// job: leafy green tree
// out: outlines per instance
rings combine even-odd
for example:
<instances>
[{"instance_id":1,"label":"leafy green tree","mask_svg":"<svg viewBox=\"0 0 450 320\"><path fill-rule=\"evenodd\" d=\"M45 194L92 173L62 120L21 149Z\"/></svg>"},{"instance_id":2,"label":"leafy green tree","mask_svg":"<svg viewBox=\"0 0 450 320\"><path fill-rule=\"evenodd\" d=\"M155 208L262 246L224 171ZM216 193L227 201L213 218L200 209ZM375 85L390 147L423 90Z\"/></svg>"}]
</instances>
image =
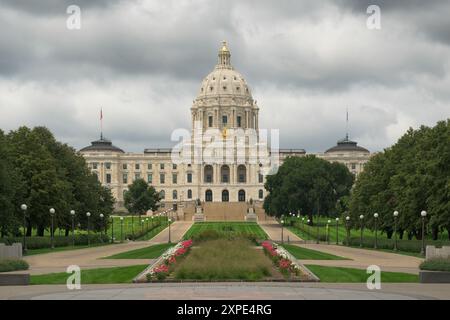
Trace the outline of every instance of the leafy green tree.
<instances>
[{"instance_id":1,"label":"leafy green tree","mask_svg":"<svg viewBox=\"0 0 450 320\"><path fill-rule=\"evenodd\" d=\"M264 202L264 209L270 215L279 217L290 212L296 213L297 212L306 215L313 221L313 215L325 214L330 215L338 215L336 207L337 200L345 196L348 196L353 182L353 176L344 165L336 163L331 163L313 156L308 156L304 157L288 157L281 166L276 174L268 176L265 186L269 193Z\"/></svg>"},{"instance_id":2,"label":"leafy green tree","mask_svg":"<svg viewBox=\"0 0 450 320\"><path fill-rule=\"evenodd\" d=\"M153 187L148 185L146 181L142 179L136 179L129 187L128 191L124 194L124 202L125 206L131 214L138 214L139 216L146 213L149 209L153 210L157 210L159 206L160 197L158 192Z\"/></svg>"}]
</instances>

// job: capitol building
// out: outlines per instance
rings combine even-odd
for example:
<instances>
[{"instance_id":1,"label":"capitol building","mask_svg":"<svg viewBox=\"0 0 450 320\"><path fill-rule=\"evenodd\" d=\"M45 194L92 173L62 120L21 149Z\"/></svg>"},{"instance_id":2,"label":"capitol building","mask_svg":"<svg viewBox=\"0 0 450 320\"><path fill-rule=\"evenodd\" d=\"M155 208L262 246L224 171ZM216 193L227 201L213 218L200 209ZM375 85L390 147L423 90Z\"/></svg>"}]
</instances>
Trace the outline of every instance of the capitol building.
<instances>
[{"instance_id":1,"label":"capitol building","mask_svg":"<svg viewBox=\"0 0 450 320\"><path fill-rule=\"evenodd\" d=\"M302 149L280 149L273 142L275 136L270 136L271 144L259 128L259 116L260 108L252 96L251 91L244 77L234 69L231 63L231 53L225 41L219 49L217 66L201 81L198 93L191 107L191 133L172 149L151 148L146 149L141 153L129 153L115 146L108 140L102 137L79 151L87 161L89 167L97 176L100 182L111 189L116 201L116 210L124 211L124 194L135 179L144 179L161 194L161 208L173 208L180 219L193 219L198 207L198 199L206 220L229 220L244 217L251 206L258 216L263 215L262 203L266 194L264 187L265 177L269 174L273 174L286 158L290 156L302 157L308 153ZM334 146L322 153L313 153L318 157L331 161L343 163L356 177L362 170L372 154L366 149L359 146L347 136Z\"/></svg>"}]
</instances>

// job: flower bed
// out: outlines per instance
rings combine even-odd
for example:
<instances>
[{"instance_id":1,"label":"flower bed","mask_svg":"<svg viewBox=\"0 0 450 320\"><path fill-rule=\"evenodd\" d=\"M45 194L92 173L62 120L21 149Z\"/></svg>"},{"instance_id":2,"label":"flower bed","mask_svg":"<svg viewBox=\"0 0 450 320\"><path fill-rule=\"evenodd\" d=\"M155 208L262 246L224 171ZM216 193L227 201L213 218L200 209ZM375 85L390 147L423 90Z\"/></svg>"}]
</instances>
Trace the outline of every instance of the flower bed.
<instances>
[{"instance_id":1,"label":"flower bed","mask_svg":"<svg viewBox=\"0 0 450 320\"><path fill-rule=\"evenodd\" d=\"M286 278L299 277L303 275L301 268L297 263L291 260L290 255L285 249L276 245L276 244L269 241L264 241L261 245L263 249L266 254L270 258L280 271Z\"/></svg>"},{"instance_id":2,"label":"flower bed","mask_svg":"<svg viewBox=\"0 0 450 320\"><path fill-rule=\"evenodd\" d=\"M189 251L192 246L192 240L187 240L180 242L175 246L169 249L162 255L162 259L148 272L146 276L148 281L159 280L163 280L173 271L174 267Z\"/></svg>"}]
</instances>

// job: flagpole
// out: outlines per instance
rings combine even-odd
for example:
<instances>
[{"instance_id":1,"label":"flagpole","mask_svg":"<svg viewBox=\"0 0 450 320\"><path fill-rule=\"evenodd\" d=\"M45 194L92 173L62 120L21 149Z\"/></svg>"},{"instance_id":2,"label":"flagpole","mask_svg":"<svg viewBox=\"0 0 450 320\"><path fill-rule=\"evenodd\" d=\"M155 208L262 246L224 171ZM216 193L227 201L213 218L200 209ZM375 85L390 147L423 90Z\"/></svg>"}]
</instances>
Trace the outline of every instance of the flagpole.
<instances>
[{"instance_id":1,"label":"flagpole","mask_svg":"<svg viewBox=\"0 0 450 320\"><path fill-rule=\"evenodd\" d=\"M102 109L101 107L100 113L100 117L101 133L101 140L103 140L103 116Z\"/></svg>"}]
</instances>

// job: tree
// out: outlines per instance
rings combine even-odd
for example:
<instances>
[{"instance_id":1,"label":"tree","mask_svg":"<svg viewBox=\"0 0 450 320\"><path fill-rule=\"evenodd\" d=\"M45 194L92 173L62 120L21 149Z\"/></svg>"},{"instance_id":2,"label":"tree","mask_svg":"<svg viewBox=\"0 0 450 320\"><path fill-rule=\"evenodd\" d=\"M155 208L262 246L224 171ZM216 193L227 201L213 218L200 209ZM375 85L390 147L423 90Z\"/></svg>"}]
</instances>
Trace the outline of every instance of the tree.
<instances>
[{"instance_id":1,"label":"tree","mask_svg":"<svg viewBox=\"0 0 450 320\"><path fill-rule=\"evenodd\" d=\"M393 211L399 211L398 226L400 239L406 231L408 238L415 237L420 240L422 236L420 212L425 209L428 213L428 225L431 230L433 239L437 239L439 232L445 229L450 230L450 120L438 122L434 128L423 126L416 130L410 129L391 147L372 157L357 181L351 196L350 205L350 212L355 220L362 213L368 218L365 220L368 227L373 228L374 224L373 213L379 213L379 223L380 229L387 233L388 237L392 237Z\"/></svg>"},{"instance_id":2,"label":"tree","mask_svg":"<svg viewBox=\"0 0 450 320\"><path fill-rule=\"evenodd\" d=\"M150 209L154 211L158 209L159 205L160 197L158 192L153 187L148 185L146 181L142 179L136 179L129 187L128 191L124 194L124 202L125 206L132 215L135 214L141 215L146 213Z\"/></svg>"},{"instance_id":3,"label":"tree","mask_svg":"<svg viewBox=\"0 0 450 320\"><path fill-rule=\"evenodd\" d=\"M314 216L323 213L330 215L337 215L336 203L338 199L349 195L350 189L353 183L353 176L344 165L336 163L331 163L313 156L308 156L304 157L290 157L286 159L276 174L268 176L265 186L269 193L264 202L264 208L267 213L273 216L279 216L291 212L295 213L299 211L303 214L307 214L312 222Z\"/></svg>"}]
</instances>

